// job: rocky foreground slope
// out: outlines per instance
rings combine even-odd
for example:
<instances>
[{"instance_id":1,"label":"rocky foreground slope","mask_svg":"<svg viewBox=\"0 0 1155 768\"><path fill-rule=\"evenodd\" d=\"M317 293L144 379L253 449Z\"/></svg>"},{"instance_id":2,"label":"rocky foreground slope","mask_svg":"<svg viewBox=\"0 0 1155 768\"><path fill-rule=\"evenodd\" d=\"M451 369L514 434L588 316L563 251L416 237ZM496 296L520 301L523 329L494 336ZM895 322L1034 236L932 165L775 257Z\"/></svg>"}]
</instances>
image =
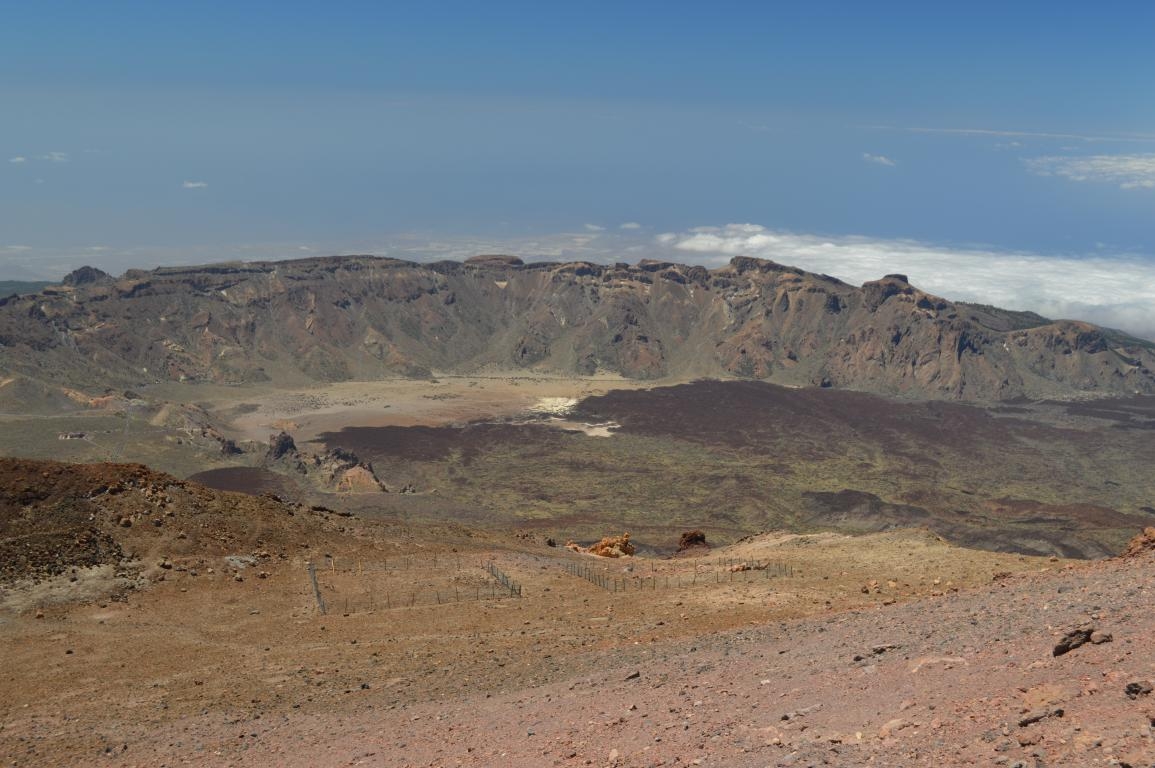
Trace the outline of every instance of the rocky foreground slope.
<instances>
[{"instance_id":1,"label":"rocky foreground slope","mask_svg":"<svg viewBox=\"0 0 1155 768\"><path fill-rule=\"evenodd\" d=\"M227 556L237 559L236 569L260 565L265 568L311 547L323 547L344 531L329 510L263 497L217 491L133 464L71 464L0 457L0 586L17 580L47 581L72 575L71 584L95 568L108 567L115 577L103 585L114 591L137 588L157 579L163 581L171 570L196 573L196 564Z\"/></svg>"},{"instance_id":2,"label":"rocky foreground slope","mask_svg":"<svg viewBox=\"0 0 1155 768\"><path fill-rule=\"evenodd\" d=\"M612 559L612 578L634 582L627 591L610 591L574 574L569 565L604 568L597 559L526 541L519 545L398 527L347 535L324 521L268 499L236 513L239 501L130 466L76 467L4 464L4 518L55 524L54 511L70 501L132 521L111 534L125 548L162 542L172 569L157 568L148 586L115 598L73 593L56 604L36 600L38 586L0 574L0 639L7 661L0 679L0 759L14 765L447 766L868 766L1149 766L1155 763L1155 612L1155 528L1135 539L1122 559L1086 564L957 550L924 533L898 532L861 539L771 534L726 549L673 560ZM409 591L439 568L457 578L479 578L493 561L526 586L520 597L339 610L342 595ZM184 540L153 524L161 501L175 513L169 520L197 537L189 551L173 552ZM304 558L315 558L332 611L318 614ZM653 569L680 569L682 584L639 587ZM743 567L766 558L790 562L789 577Z\"/></svg>"},{"instance_id":3,"label":"rocky foreground slope","mask_svg":"<svg viewBox=\"0 0 1155 768\"><path fill-rule=\"evenodd\" d=\"M1155 764L1155 597L1150 586L1155 529L1148 529L1131 558L1079 568L998 578L989 586L899 605L761 625L662 645L645 643L631 652L606 653L598 672L513 691L395 709L264 726L260 744L286 766L354 764L381 766L724 766L731 768L1002 766L1009 768L1147 768ZM243 755L237 764L259 766L262 757Z\"/></svg>"},{"instance_id":4,"label":"rocky foreground slope","mask_svg":"<svg viewBox=\"0 0 1155 768\"><path fill-rule=\"evenodd\" d=\"M950 302L919 290L897 274L858 287L769 261L740 257L719 269L652 261L608 266L586 263L524 263L512 257L477 257L464 262L421 264L383 258L352 256L130 271L117 279L88 267L41 293L0 300L0 388L37 390L35 384L81 388L127 387L168 380L265 381L292 384L492 369L525 369L573 374L610 372L636 378L729 375L921 397L972 400L1121 393L1155 393L1154 345L1091 325Z\"/></svg>"}]
</instances>

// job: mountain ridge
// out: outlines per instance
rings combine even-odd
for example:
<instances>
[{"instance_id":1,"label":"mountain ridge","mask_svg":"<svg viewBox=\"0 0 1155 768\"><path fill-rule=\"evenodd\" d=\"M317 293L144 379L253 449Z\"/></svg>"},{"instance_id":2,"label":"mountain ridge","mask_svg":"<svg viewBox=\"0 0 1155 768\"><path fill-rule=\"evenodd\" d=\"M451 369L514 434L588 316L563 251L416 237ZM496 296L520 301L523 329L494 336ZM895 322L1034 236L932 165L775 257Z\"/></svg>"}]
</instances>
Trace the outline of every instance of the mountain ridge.
<instances>
[{"instance_id":1,"label":"mountain ridge","mask_svg":"<svg viewBox=\"0 0 1155 768\"><path fill-rule=\"evenodd\" d=\"M310 383L511 369L578 375L606 372L639 379L739 376L798 386L831 386L905 397L975 401L1155 393L1155 345L1091 324L950 301L920 290L896 273L856 287L835 278L752 257L736 257L719 269L650 260L609 265L586 262L524 262L515 256L485 255L466 260L419 263L374 256L333 256L269 262L236 262L128 271L116 278L84 267L62 285L0 300L0 372L6 380L23 378L86 389L140 386L161 381Z\"/></svg>"}]
</instances>

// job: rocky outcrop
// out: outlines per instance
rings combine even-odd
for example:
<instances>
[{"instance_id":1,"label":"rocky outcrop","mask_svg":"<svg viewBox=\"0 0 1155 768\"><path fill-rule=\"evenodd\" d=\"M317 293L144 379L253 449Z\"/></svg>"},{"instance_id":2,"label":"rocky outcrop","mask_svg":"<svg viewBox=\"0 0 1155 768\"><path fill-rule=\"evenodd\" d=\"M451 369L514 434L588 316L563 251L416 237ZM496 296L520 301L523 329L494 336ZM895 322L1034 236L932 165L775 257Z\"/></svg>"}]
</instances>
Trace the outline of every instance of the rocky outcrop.
<instances>
[{"instance_id":1,"label":"rocky outcrop","mask_svg":"<svg viewBox=\"0 0 1155 768\"><path fill-rule=\"evenodd\" d=\"M705 534L702 530L685 531L680 538L678 548L679 552L688 550L694 548L709 548Z\"/></svg>"},{"instance_id":2,"label":"rocky outcrop","mask_svg":"<svg viewBox=\"0 0 1155 768\"><path fill-rule=\"evenodd\" d=\"M73 287L98 283L112 282L112 276L100 269L89 266L82 266L65 276L62 281L62 285Z\"/></svg>"},{"instance_id":3,"label":"rocky outcrop","mask_svg":"<svg viewBox=\"0 0 1155 768\"><path fill-rule=\"evenodd\" d=\"M304 475L325 491L361 493L368 492L384 492L389 490L377 476L371 464L363 461L353 452L339 447L330 449L323 454L305 453L298 449L291 435L283 431L270 437L263 463L265 468Z\"/></svg>"},{"instance_id":4,"label":"rocky outcrop","mask_svg":"<svg viewBox=\"0 0 1155 768\"><path fill-rule=\"evenodd\" d=\"M291 435L286 432L282 431L274 435L270 435L268 448L264 456L263 465L267 468L287 469L300 474L307 474L307 466Z\"/></svg>"},{"instance_id":5,"label":"rocky outcrop","mask_svg":"<svg viewBox=\"0 0 1155 768\"><path fill-rule=\"evenodd\" d=\"M1147 527L1130 541L1126 549L1120 556L1124 558L1137 558L1155 552L1155 527Z\"/></svg>"},{"instance_id":6,"label":"rocky outcrop","mask_svg":"<svg viewBox=\"0 0 1155 768\"><path fill-rule=\"evenodd\" d=\"M0 301L0 381L13 375L80 389L132 387L157 381L190 380L236 383L272 380L287 385L389 376L510 369L576 374L611 372L634 378L736 375L792 385L827 386L903 396L974 401L1155 392L1155 345L1086 324L951 302L923 292L896 273L858 287L765 260L738 256L719 270L652 260L637 264L527 263L510 256L479 256L467 261L424 264L361 255L300 260L129 271L117 279L80 269L61 287Z\"/></svg>"},{"instance_id":7,"label":"rocky outcrop","mask_svg":"<svg viewBox=\"0 0 1155 768\"><path fill-rule=\"evenodd\" d=\"M371 464L360 460L354 452L334 447L322 455L313 457L313 466L324 485L339 492L358 493L389 491L387 487L378 478Z\"/></svg>"},{"instance_id":8,"label":"rocky outcrop","mask_svg":"<svg viewBox=\"0 0 1155 768\"><path fill-rule=\"evenodd\" d=\"M630 557L636 553L636 546L630 542L630 533L624 533L619 536L607 536L588 547L583 547L573 542L567 542L566 547L572 551L602 557L613 558Z\"/></svg>"}]
</instances>

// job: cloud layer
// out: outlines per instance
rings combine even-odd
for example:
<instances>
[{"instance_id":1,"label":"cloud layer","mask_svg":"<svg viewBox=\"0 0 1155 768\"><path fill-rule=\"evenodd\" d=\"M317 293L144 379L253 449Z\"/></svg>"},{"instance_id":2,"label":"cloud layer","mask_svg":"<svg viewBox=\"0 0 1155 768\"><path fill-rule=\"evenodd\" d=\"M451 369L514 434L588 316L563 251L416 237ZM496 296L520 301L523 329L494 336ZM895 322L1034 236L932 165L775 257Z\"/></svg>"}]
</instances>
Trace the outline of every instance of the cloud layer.
<instances>
[{"instance_id":1,"label":"cloud layer","mask_svg":"<svg viewBox=\"0 0 1155 768\"><path fill-rule=\"evenodd\" d=\"M86 263L117 273L131 267L148 268L160 265L201 264L232 259L271 260L300 257L303 251L321 254L368 253L420 261L462 259L481 253L510 253L531 261L587 261L605 263L653 258L718 267L737 255L754 256L834 276L856 285L896 272L905 274L920 288L949 299L991 304L1009 309L1032 310L1053 318L1081 319L1155 339L1155 264L1132 255L1058 256L975 247L950 247L909 240L847 236L829 237L776 230L754 224L732 224L650 236L640 229L593 231L580 227L577 231L531 236L439 236L426 233L400 233L370 240L306 243L264 243L188 249L92 246L63 249L32 248L26 245L0 245L0 279L55 279Z\"/></svg>"},{"instance_id":2,"label":"cloud layer","mask_svg":"<svg viewBox=\"0 0 1155 768\"><path fill-rule=\"evenodd\" d=\"M982 137L997 137L1079 141L1091 143L1098 142L1141 143L1155 142L1155 134L1096 134L975 128L941 127L916 127L874 126L884 130L896 130L914 133Z\"/></svg>"},{"instance_id":3,"label":"cloud layer","mask_svg":"<svg viewBox=\"0 0 1155 768\"><path fill-rule=\"evenodd\" d=\"M1123 189L1155 189L1155 153L1143 154L1076 156L1047 156L1023 160L1028 169L1036 174L1062 177L1073 181L1111 183L1116 184Z\"/></svg>"},{"instance_id":4,"label":"cloud layer","mask_svg":"<svg viewBox=\"0 0 1155 768\"><path fill-rule=\"evenodd\" d=\"M987 303L1011 309L1033 310L1049 317L1080 319L1116 328L1149 338L1155 338L1155 265L1133 257L1060 257L976 248L949 248L907 240L893 240L858 237L826 237L777 231L753 224L732 224L721 227L701 227L686 232L658 235L659 246L698 257L693 260L719 266L734 255L761 257L807 270L829 274L856 285L890 273L906 273L913 284L932 293L954 300Z\"/></svg>"}]
</instances>

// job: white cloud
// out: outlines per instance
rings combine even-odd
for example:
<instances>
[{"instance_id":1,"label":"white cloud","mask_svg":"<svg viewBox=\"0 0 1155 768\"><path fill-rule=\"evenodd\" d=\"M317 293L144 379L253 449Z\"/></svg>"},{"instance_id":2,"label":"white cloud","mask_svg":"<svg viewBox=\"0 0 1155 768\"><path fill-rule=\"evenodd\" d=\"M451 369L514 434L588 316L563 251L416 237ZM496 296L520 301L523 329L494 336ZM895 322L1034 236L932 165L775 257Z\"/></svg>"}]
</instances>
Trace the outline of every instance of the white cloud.
<instances>
[{"instance_id":1,"label":"white cloud","mask_svg":"<svg viewBox=\"0 0 1155 768\"><path fill-rule=\"evenodd\" d=\"M38 159L44 160L53 163L65 163L70 161L70 155L66 152L54 151L38 156Z\"/></svg>"},{"instance_id":2,"label":"white cloud","mask_svg":"<svg viewBox=\"0 0 1155 768\"><path fill-rule=\"evenodd\" d=\"M182 183L182 188L187 189L196 189L207 188L208 186L207 182L201 181L189 181L187 180Z\"/></svg>"},{"instance_id":3,"label":"white cloud","mask_svg":"<svg viewBox=\"0 0 1155 768\"><path fill-rule=\"evenodd\" d=\"M594 232L600 232L605 231L605 227L600 226L595 224L587 223L583 225L587 231Z\"/></svg>"},{"instance_id":4,"label":"white cloud","mask_svg":"<svg viewBox=\"0 0 1155 768\"><path fill-rule=\"evenodd\" d=\"M642 226L639 222L626 222L619 225L619 229L624 230L638 230L642 228Z\"/></svg>"},{"instance_id":5,"label":"white cloud","mask_svg":"<svg viewBox=\"0 0 1155 768\"><path fill-rule=\"evenodd\" d=\"M16 156L9 158L8 162L15 164L22 164L26 162L27 158L23 156Z\"/></svg>"},{"instance_id":6,"label":"white cloud","mask_svg":"<svg viewBox=\"0 0 1155 768\"><path fill-rule=\"evenodd\" d=\"M665 233L655 239L660 247L702 255L698 260L714 267L737 255L760 257L815 272L827 273L857 285L890 273L904 273L921 289L954 300L986 303L1011 309L1032 310L1053 318L1082 319L1155 339L1155 263L1132 256L1056 257L1033 253L979 248L954 248L907 240L889 240L853 236L827 237L772 230L755 224L732 224L721 227L703 227L681 233Z\"/></svg>"},{"instance_id":7,"label":"white cloud","mask_svg":"<svg viewBox=\"0 0 1155 768\"><path fill-rule=\"evenodd\" d=\"M867 152L863 152L862 155L863 160L868 163L892 167L896 165L895 161L884 155L878 155Z\"/></svg>"},{"instance_id":8,"label":"white cloud","mask_svg":"<svg viewBox=\"0 0 1155 768\"><path fill-rule=\"evenodd\" d=\"M1155 142L1155 134L1090 134L1055 132L1010 130L973 128L945 128L873 126L880 129L904 131L914 133L955 135L966 136L1021 138L1035 138L1061 140L1074 140L1088 142L1137 142L1142 143Z\"/></svg>"},{"instance_id":9,"label":"white cloud","mask_svg":"<svg viewBox=\"0 0 1155 768\"><path fill-rule=\"evenodd\" d=\"M1155 189L1155 152L1144 154L1076 156L1047 156L1023 160L1028 169L1038 175L1063 177L1072 181L1112 183L1123 189Z\"/></svg>"},{"instance_id":10,"label":"white cloud","mask_svg":"<svg viewBox=\"0 0 1155 768\"><path fill-rule=\"evenodd\" d=\"M895 272L906 274L916 286L945 298L1036 311L1049 317L1081 319L1155 339L1155 256L1113 255L1107 246L1084 256L1056 256L986 247L955 247L909 240L845 236L824 236L775 230L754 224L735 224L648 236L642 231L616 229L601 233L562 233L507 237L435 236L425 232L396 233L385 238L309 243L316 253L370 253L420 261L462 259L481 253L510 253L531 261L587 261L600 263L651 258L721 267L734 255L754 256L816 272L830 274L856 285ZM0 277L16 277L11 271L23 267L26 279L55 279L86 263L116 274L130 267L220 262L224 254L245 251L245 259L274 260L302 255L300 242L186 248L136 247L97 253L75 248L56 249L18 245L0 246Z\"/></svg>"}]
</instances>

